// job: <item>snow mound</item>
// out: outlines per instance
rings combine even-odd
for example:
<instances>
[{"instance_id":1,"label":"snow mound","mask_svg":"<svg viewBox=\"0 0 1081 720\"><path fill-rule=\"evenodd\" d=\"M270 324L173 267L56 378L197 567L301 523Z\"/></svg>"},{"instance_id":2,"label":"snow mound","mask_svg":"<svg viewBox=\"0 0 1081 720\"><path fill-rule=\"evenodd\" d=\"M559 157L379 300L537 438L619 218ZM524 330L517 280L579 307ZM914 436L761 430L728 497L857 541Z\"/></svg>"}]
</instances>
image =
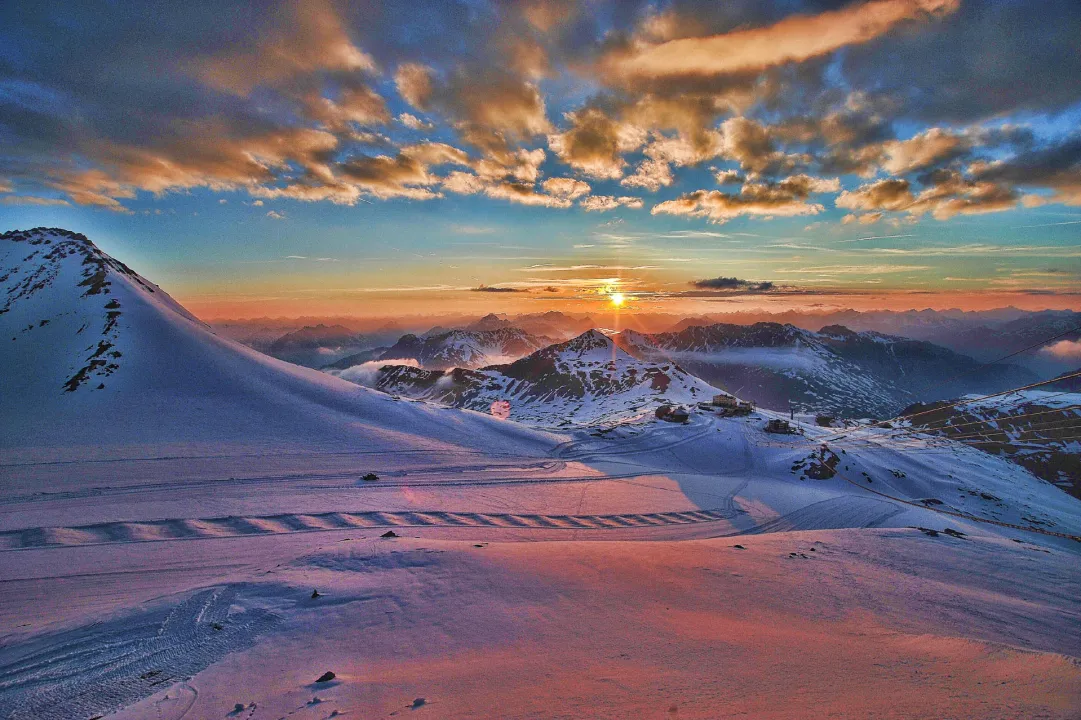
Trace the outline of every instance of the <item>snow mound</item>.
<instances>
[{"instance_id":1,"label":"snow mound","mask_svg":"<svg viewBox=\"0 0 1081 720\"><path fill-rule=\"evenodd\" d=\"M317 446L345 442L356 448L429 448L449 444L490 449L510 446L521 452L539 453L557 440L515 425L472 413L402 402L322 373L275 360L214 333L161 290L122 263L108 256L83 235L60 229L39 228L0 234L0 392L4 409L0 417L0 448L56 448L203 443Z\"/></svg>"}]
</instances>

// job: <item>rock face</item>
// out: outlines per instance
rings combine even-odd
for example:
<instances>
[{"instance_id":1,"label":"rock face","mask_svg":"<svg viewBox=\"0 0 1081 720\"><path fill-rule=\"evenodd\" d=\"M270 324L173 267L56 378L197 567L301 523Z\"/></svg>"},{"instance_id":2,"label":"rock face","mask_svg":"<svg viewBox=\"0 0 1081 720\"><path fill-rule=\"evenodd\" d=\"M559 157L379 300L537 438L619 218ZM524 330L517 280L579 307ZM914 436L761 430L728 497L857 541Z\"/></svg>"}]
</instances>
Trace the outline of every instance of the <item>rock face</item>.
<instances>
[{"instance_id":1,"label":"rock face","mask_svg":"<svg viewBox=\"0 0 1081 720\"><path fill-rule=\"evenodd\" d=\"M617 347L610 338L594 329L566 342L551 345L511 363L472 370L461 368L443 371L389 364L378 371L371 381L374 387L389 393L488 412L499 402L510 403L510 418L542 427L565 427L613 422L650 415L661 404L687 404L711 399L717 390L670 362L652 363L637 360Z\"/></svg>"},{"instance_id":2,"label":"rock face","mask_svg":"<svg viewBox=\"0 0 1081 720\"><path fill-rule=\"evenodd\" d=\"M758 323L749 326L724 324L688 327L678 332L644 334L629 330L618 335L618 345L633 356L652 362L667 358L714 385L773 409L829 413L852 417L890 416L914 401L950 397L965 392L992 392L1033 381L1036 377L1022 368L1009 365L982 366L976 360L931 343L872 332L855 332L842 326L827 326L817 333L788 324Z\"/></svg>"}]
</instances>

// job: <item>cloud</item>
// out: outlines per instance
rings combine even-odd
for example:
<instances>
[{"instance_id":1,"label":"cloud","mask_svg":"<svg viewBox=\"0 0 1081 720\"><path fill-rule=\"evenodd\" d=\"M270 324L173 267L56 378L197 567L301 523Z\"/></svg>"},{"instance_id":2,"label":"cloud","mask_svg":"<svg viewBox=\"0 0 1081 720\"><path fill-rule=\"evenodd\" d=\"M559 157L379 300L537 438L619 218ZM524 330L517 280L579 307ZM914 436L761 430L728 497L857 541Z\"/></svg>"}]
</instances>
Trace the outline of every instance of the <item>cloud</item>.
<instances>
[{"instance_id":1,"label":"cloud","mask_svg":"<svg viewBox=\"0 0 1081 720\"><path fill-rule=\"evenodd\" d=\"M942 220L949 219L957 215L970 215L1004 211L1016 207L1022 196L1014 189L998 183L983 181L974 181L963 176L959 172L943 170L934 172L929 179L929 185L917 195L913 203L905 209L911 214L921 214L929 211L935 219Z\"/></svg>"},{"instance_id":2,"label":"cloud","mask_svg":"<svg viewBox=\"0 0 1081 720\"><path fill-rule=\"evenodd\" d=\"M430 171L433 166L452 165L470 165L469 157L461 150L442 143L422 143L403 147L397 156L356 156L344 162L340 168L341 176L350 183L377 197L384 198L399 197L425 200L439 195L428 187L439 183L441 179Z\"/></svg>"},{"instance_id":3,"label":"cloud","mask_svg":"<svg viewBox=\"0 0 1081 720\"><path fill-rule=\"evenodd\" d=\"M643 207L643 202L640 198L628 196L591 196L583 198L580 202L580 206L587 211L608 211L623 207L635 209L639 209Z\"/></svg>"},{"instance_id":4,"label":"cloud","mask_svg":"<svg viewBox=\"0 0 1081 720\"><path fill-rule=\"evenodd\" d=\"M745 280L733 277L715 277L717 278L704 279L691 281L691 285L700 290L738 291L746 294L770 292L775 289L774 283L766 281L758 282Z\"/></svg>"},{"instance_id":5,"label":"cloud","mask_svg":"<svg viewBox=\"0 0 1081 720\"><path fill-rule=\"evenodd\" d=\"M586 195L591 191L589 184L572 178L551 178L541 183L544 190L552 195L573 199Z\"/></svg>"},{"instance_id":6,"label":"cloud","mask_svg":"<svg viewBox=\"0 0 1081 720\"><path fill-rule=\"evenodd\" d=\"M1041 352L1052 356L1060 360L1075 361L1081 360L1081 340L1071 340L1065 339L1056 342L1042 349Z\"/></svg>"},{"instance_id":7,"label":"cloud","mask_svg":"<svg viewBox=\"0 0 1081 720\"><path fill-rule=\"evenodd\" d=\"M898 223L1060 203L1081 204L1081 139L1059 113L1081 101L1081 56L1075 52L1081 8L1074 0L1046 0L1038 17L1022 4L945 0L848 0L783 3L636 2L537 0L515 3L403 3L277 0L257 13L211 2L156 5L155 13L130 13L75 0L65 4L63 24L47 13L16 13L0 32L17 54L0 91L0 123L4 137L0 187L34 198L127 212L128 200L196 189L346 205L395 198L435 200L456 193L541 207L611 209L623 198L598 181L614 180L637 193L674 188L654 210L721 221L744 214L764 218L819 213L809 194L833 190L783 188L786 177L859 174L837 201L848 223ZM697 191L706 163L719 184L743 186ZM442 157L426 157L416 146L444 147ZM78 64L56 49L80 49ZM879 186L885 176L908 186Z\"/></svg>"},{"instance_id":8,"label":"cloud","mask_svg":"<svg viewBox=\"0 0 1081 720\"><path fill-rule=\"evenodd\" d=\"M1020 112L1044 112L1052 114L1081 100L1081 86L1075 81L1081 74L1081 54L1076 52L1078 31L1081 26L1081 5L1074 0L1045 0L1040 4L1041 18L1034 18L1025 3L964 1L953 14L939 22L924 26L924 32L895 32L881 42L849 47L840 66L847 81L856 87L873 88L879 95L896 98L903 105L905 117L916 122L951 123L976 122Z\"/></svg>"},{"instance_id":9,"label":"cloud","mask_svg":"<svg viewBox=\"0 0 1081 720\"><path fill-rule=\"evenodd\" d=\"M434 128L433 124L425 121L409 113L401 113L398 117L398 121L403 125L413 130L430 130Z\"/></svg>"},{"instance_id":10,"label":"cloud","mask_svg":"<svg viewBox=\"0 0 1081 720\"><path fill-rule=\"evenodd\" d=\"M661 188L672 184L674 177L669 163L662 160L647 158L637 168L633 174L622 179L620 184L626 187L636 187L655 192Z\"/></svg>"},{"instance_id":11,"label":"cloud","mask_svg":"<svg viewBox=\"0 0 1081 720\"><path fill-rule=\"evenodd\" d=\"M282 220L286 219L285 213L273 210L266 212L266 217L276 220Z\"/></svg>"},{"instance_id":12,"label":"cloud","mask_svg":"<svg viewBox=\"0 0 1081 720\"><path fill-rule=\"evenodd\" d=\"M388 366L404 366L416 368L420 368L419 362L412 358L402 358L384 361L370 361L336 372L337 376L345 380L367 387L375 387L378 380L381 368Z\"/></svg>"},{"instance_id":13,"label":"cloud","mask_svg":"<svg viewBox=\"0 0 1081 720\"><path fill-rule=\"evenodd\" d=\"M840 189L839 180L818 178L802 174L789 177L777 183L746 183L738 196L718 191L699 190L659 204L652 209L651 214L665 214L707 218L712 222L720 224L740 216L757 216L761 217L815 215L825 210L821 204L806 202L811 193L834 192Z\"/></svg>"},{"instance_id":14,"label":"cloud","mask_svg":"<svg viewBox=\"0 0 1081 720\"><path fill-rule=\"evenodd\" d=\"M528 292L528 290L520 288L511 287L493 286L482 285L471 289L472 292L495 293L517 293Z\"/></svg>"},{"instance_id":15,"label":"cloud","mask_svg":"<svg viewBox=\"0 0 1081 720\"><path fill-rule=\"evenodd\" d=\"M929 213L937 220L946 220L958 215L984 214L1015 208L1022 197L1017 191L1005 185L987 181L975 181L954 170L937 170L924 177L925 187L917 193L913 193L911 182L905 179L887 179L868 184L851 191L842 192L836 201L837 207L858 211L902 211L913 217Z\"/></svg>"},{"instance_id":16,"label":"cloud","mask_svg":"<svg viewBox=\"0 0 1081 720\"><path fill-rule=\"evenodd\" d=\"M318 179L320 185L333 186L333 173L328 162L338 145L337 136L324 131L306 128L283 129L239 138L229 137L215 122L190 123L183 129L190 134L182 141L148 149L106 143L88 147L88 155L98 158L103 167L86 170L61 171L56 178L45 182L50 187L63 191L77 204L92 205L123 211L123 207L117 200L134 198L137 189L159 194L169 191L208 187L219 190L246 188L252 190L275 179L276 173L294 164L304 169L308 177ZM289 191L274 192L263 187L268 196L290 196Z\"/></svg>"},{"instance_id":17,"label":"cloud","mask_svg":"<svg viewBox=\"0 0 1081 720\"><path fill-rule=\"evenodd\" d=\"M872 1L814 15L795 15L765 27L742 29L716 35L675 39L656 44L639 41L613 50L601 59L598 69L611 83L626 84L639 80L656 81L668 78L703 77L757 72L774 66L811 59L853 44L865 43L883 35L905 21L924 20L934 15L940 16L955 12L961 0L872 0Z\"/></svg>"},{"instance_id":18,"label":"cloud","mask_svg":"<svg viewBox=\"0 0 1081 720\"><path fill-rule=\"evenodd\" d=\"M549 135L548 139L550 147L562 161L588 176L599 179L614 179L622 176L625 164L622 155L641 146L645 139L645 133L637 128L614 120L599 108L586 108L567 115L570 127L566 132Z\"/></svg>"},{"instance_id":19,"label":"cloud","mask_svg":"<svg viewBox=\"0 0 1081 720\"><path fill-rule=\"evenodd\" d=\"M9 181L8 181L0 177L0 193L8 193L13 192L14 188L13 184Z\"/></svg>"},{"instance_id":20,"label":"cloud","mask_svg":"<svg viewBox=\"0 0 1081 720\"><path fill-rule=\"evenodd\" d=\"M464 141L497 158L508 150L510 144L528 140L551 131L551 125L547 118L544 97L535 83L495 68L468 72L462 68L445 83L433 87L430 106L446 115L459 131Z\"/></svg>"},{"instance_id":21,"label":"cloud","mask_svg":"<svg viewBox=\"0 0 1081 720\"><path fill-rule=\"evenodd\" d=\"M538 149L531 151L521 150L511 158L507 158L512 164L505 165L488 159L483 159L471 165L477 172L453 171L442 180L442 187L451 192L464 195L483 194L489 197L525 205L558 208L570 208L573 199L590 190L588 184L569 178L552 178L542 183L543 192L538 191L534 183L539 173L538 168L545 155L543 150Z\"/></svg>"},{"instance_id":22,"label":"cloud","mask_svg":"<svg viewBox=\"0 0 1081 720\"><path fill-rule=\"evenodd\" d=\"M976 181L991 182L1053 189L1052 201L1081 206L1081 134L1074 134L1057 143L1047 145L1019 153L1006 159L993 162L976 164L971 170Z\"/></svg>"},{"instance_id":23,"label":"cloud","mask_svg":"<svg viewBox=\"0 0 1081 720\"><path fill-rule=\"evenodd\" d=\"M757 173L782 171L794 167L801 159L789 156L777 150L768 129L764 125L745 117L737 117L726 120L721 127L723 153L726 158L737 161L745 171Z\"/></svg>"},{"instance_id":24,"label":"cloud","mask_svg":"<svg viewBox=\"0 0 1081 720\"><path fill-rule=\"evenodd\" d=\"M848 214L842 217L842 224L858 223L862 225L868 225L876 223L883 219L884 215L880 212L870 212L872 213L854 214Z\"/></svg>"},{"instance_id":25,"label":"cloud","mask_svg":"<svg viewBox=\"0 0 1081 720\"><path fill-rule=\"evenodd\" d=\"M720 170L715 173L715 179L719 185L732 184L740 184L745 182L746 178L738 172L731 170Z\"/></svg>"},{"instance_id":26,"label":"cloud","mask_svg":"<svg viewBox=\"0 0 1081 720\"><path fill-rule=\"evenodd\" d=\"M432 95L432 69L419 63L404 63L398 67L394 75L394 80L398 93L407 103L420 110L425 110Z\"/></svg>"},{"instance_id":27,"label":"cloud","mask_svg":"<svg viewBox=\"0 0 1081 720\"><path fill-rule=\"evenodd\" d=\"M57 206L69 206L71 203L61 198L54 198L34 196L6 195L0 199L0 204L7 205Z\"/></svg>"},{"instance_id":28,"label":"cloud","mask_svg":"<svg viewBox=\"0 0 1081 720\"><path fill-rule=\"evenodd\" d=\"M390 117L384 99L369 88L362 86L342 89L336 99L327 98L318 93L305 96L302 101L307 115L328 130L343 131L349 128L351 123L363 125L375 125L388 123Z\"/></svg>"},{"instance_id":29,"label":"cloud","mask_svg":"<svg viewBox=\"0 0 1081 720\"><path fill-rule=\"evenodd\" d=\"M490 197L525 205L558 208L571 207L572 201L567 197L556 197L537 192L533 185L527 183L505 182L496 185L485 187L483 192Z\"/></svg>"},{"instance_id":30,"label":"cloud","mask_svg":"<svg viewBox=\"0 0 1081 720\"><path fill-rule=\"evenodd\" d=\"M248 95L257 85L287 82L299 75L325 70L373 72L376 68L374 59L352 43L341 19L327 0L306 0L302 2L285 3L283 7L288 15L288 21L264 30L262 36L249 47L222 53L193 63L195 72L208 85L239 95Z\"/></svg>"},{"instance_id":31,"label":"cloud","mask_svg":"<svg viewBox=\"0 0 1081 720\"><path fill-rule=\"evenodd\" d=\"M853 210L902 210L910 206L914 201L910 181L903 179L885 179L861 186L855 190L842 192L835 202L837 207Z\"/></svg>"},{"instance_id":32,"label":"cloud","mask_svg":"<svg viewBox=\"0 0 1081 720\"><path fill-rule=\"evenodd\" d=\"M915 272L932 269L930 266L922 265L880 264L878 265L838 265L814 266L791 269L780 269L775 272L787 274L812 274L829 276L833 275L862 274L874 275L907 272Z\"/></svg>"},{"instance_id":33,"label":"cloud","mask_svg":"<svg viewBox=\"0 0 1081 720\"><path fill-rule=\"evenodd\" d=\"M931 128L906 140L885 142L882 147L885 157L882 167L892 175L901 175L933 165L958 156L967 149L967 142L965 138L939 128Z\"/></svg>"}]
</instances>

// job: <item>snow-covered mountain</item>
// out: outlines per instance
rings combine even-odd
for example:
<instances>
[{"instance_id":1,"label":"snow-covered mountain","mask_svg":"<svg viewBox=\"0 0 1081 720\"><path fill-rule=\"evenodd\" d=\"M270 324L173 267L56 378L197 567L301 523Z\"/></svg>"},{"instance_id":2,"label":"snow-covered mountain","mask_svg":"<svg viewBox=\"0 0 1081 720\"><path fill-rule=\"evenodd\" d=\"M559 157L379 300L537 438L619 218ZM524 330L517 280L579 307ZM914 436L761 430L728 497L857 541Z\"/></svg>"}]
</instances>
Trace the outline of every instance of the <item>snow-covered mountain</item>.
<instances>
[{"instance_id":1,"label":"snow-covered mountain","mask_svg":"<svg viewBox=\"0 0 1081 720\"><path fill-rule=\"evenodd\" d=\"M550 338L537 337L515 327L504 326L487 330L453 330L422 336L406 334L376 359L385 361L402 360L412 360L425 369L440 370L455 368L471 369L513 361L549 344Z\"/></svg>"},{"instance_id":2,"label":"snow-covered mountain","mask_svg":"<svg viewBox=\"0 0 1081 720\"><path fill-rule=\"evenodd\" d=\"M716 386L774 409L837 414L854 417L889 416L915 400L948 397L964 392L991 392L1035 380L1029 372L1011 365L982 366L971 358L932 344L874 332L855 332L841 326L827 326L817 333L791 325L764 322L747 326L726 324L688 327L678 332L647 334L626 330L617 337L618 345L636 357L655 362L666 358Z\"/></svg>"},{"instance_id":3,"label":"snow-covered mountain","mask_svg":"<svg viewBox=\"0 0 1081 720\"><path fill-rule=\"evenodd\" d=\"M41 448L174 443L276 443L275 450L302 442L349 441L359 447L429 447L459 442L469 447L507 442L517 446L547 447L553 442L521 427L478 415L401 402L319 372L284 363L215 334L155 285L100 250L86 236L59 229L39 228L0 234L0 400L0 448Z\"/></svg>"},{"instance_id":4,"label":"snow-covered mountain","mask_svg":"<svg viewBox=\"0 0 1081 720\"><path fill-rule=\"evenodd\" d=\"M915 415L903 425L921 433L936 435L959 441L994 455L1004 457L1028 469L1035 475L1055 484L1081 499L1081 390L1075 377L1034 390L1027 390L949 407L952 403L917 404L905 409L903 415Z\"/></svg>"},{"instance_id":5,"label":"snow-covered mountain","mask_svg":"<svg viewBox=\"0 0 1081 720\"><path fill-rule=\"evenodd\" d=\"M618 422L650 415L662 404L690 404L711 399L718 391L671 362L651 363L637 360L616 346L610 338L596 330L590 330L567 342L551 345L509 364L489 366L478 370L458 369L448 372L401 365L387 365L364 379L375 387L388 393L486 411L499 401L509 402L511 419L542 427L569 427Z\"/></svg>"}]
</instances>

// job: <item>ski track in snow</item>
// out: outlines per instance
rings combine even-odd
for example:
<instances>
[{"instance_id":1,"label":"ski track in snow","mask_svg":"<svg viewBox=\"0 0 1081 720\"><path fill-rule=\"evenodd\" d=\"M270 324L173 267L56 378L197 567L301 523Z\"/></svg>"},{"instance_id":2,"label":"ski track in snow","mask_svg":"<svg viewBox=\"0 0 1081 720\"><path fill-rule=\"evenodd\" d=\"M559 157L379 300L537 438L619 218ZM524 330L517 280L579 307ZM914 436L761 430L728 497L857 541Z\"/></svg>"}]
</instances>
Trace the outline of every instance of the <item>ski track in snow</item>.
<instances>
[{"instance_id":1,"label":"ski track in snow","mask_svg":"<svg viewBox=\"0 0 1081 720\"><path fill-rule=\"evenodd\" d=\"M237 589L226 587L201 590L167 611L158 610L62 633L35 643L35 649L27 654L21 647L0 651L0 717L16 720L67 720L104 715L186 679L228 654L252 646L258 636L276 627L281 618L262 608L240 608Z\"/></svg>"},{"instance_id":2,"label":"ski track in snow","mask_svg":"<svg viewBox=\"0 0 1081 720\"><path fill-rule=\"evenodd\" d=\"M740 534L757 534L806 530L820 530L862 527L872 528L905 511L905 508L889 501L851 496L842 496L817 502L757 526Z\"/></svg>"},{"instance_id":3,"label":"ski track in snow","mask_svg":"<svg viewBox=\"0 0 1081 720\"><path fill-rule=\"evenodd\" d=\"M714 509L647 513L569 515L563 514L446 512L442 511L330 512L326 513L220 517L200 519L172 519L141 522L112 522L81 526L31 528L0 533L0 551L67 546L172 541L310 532L325 532L351 529L421 527L568 530L603 530L697 524L731 520L743 512L731 506Z\"/></svg>"}]
</instances>

